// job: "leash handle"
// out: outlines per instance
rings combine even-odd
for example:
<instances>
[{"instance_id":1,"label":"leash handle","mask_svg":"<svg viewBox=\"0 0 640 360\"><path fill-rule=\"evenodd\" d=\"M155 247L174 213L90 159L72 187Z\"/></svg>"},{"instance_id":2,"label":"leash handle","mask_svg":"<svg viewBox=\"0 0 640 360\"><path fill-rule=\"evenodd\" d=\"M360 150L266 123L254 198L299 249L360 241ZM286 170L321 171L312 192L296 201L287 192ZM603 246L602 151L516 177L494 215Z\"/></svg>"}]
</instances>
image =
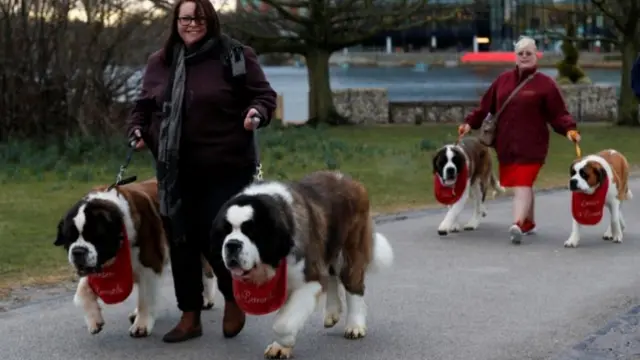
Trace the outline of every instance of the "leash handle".
<instances>
[{"instance_id":1,"label":"leash handle","mask_svg":"<svg viewBox=\"0 0 640 360\"><path fill-rule=\"evenodd\" d=\"M577 158L581 158L582 157L581 152L582 154L581 149L579 145L578 142L574 142L575 146L575 150Z\"/></svg>"}]
</instances>

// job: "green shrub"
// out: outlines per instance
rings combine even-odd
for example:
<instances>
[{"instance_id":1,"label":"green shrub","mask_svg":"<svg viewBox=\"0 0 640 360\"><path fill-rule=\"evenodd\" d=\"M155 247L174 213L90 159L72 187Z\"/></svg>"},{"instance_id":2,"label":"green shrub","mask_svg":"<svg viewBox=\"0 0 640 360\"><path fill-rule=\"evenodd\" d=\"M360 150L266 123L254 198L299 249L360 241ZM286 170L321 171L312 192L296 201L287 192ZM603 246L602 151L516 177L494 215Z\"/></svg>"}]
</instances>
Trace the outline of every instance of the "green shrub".
<instances>
[{"instance_id":1,"label":"green shrub","mask_svg":"<svg viewBox=\"0 0 640 360\"><path fill-rule=\"evenodd\" d=\"M568 38L564 38L561 48L564 55L564 59L557 63L556 68L557 66L558 74L556 80L561 85L581 83L579 84L590 84L591 80L586 75L584 71L578 66L579 53L573 43L569 38L576 38L575 24L570 23L566 25L566 33Z\"/></svg>"}]
</instances>

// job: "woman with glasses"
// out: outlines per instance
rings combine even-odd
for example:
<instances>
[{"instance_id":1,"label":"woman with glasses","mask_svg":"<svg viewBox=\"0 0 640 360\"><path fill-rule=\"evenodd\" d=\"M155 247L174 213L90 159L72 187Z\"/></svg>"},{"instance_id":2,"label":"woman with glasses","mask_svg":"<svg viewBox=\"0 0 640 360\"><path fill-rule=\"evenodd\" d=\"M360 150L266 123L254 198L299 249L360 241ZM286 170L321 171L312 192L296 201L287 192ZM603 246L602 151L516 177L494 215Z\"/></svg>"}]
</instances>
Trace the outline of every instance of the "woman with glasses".
<instances>
[{"instance_id":1,"label":"woman with glasses","mask_svg":"<svg viewBox=\"0 0 640 360\"><path fill-rule=\"evenodd\" d=\"M521 244L521 236L535 232L534 196L533 185L547 156L549 147L549 133L548 124L557 133L575 142L581 141L576 123L568 111L562 95L554 79L537 71L537 48L534 39L522 36L515 45L516 59L516 66L498 76L483 96L479 106L466 117L464 124L459 126L459 134L464 135L472 129L479 129L488 114L495 114L506 104L497 119L494 146L499 163L499 176L502 187L513 187L513 223L509 230L509 236L512 243ZM507 99L517 87L526 81L507 103Z\"/></svg>"},{"instance_id":2,"label":"woman with glasses","mask_svg":"<svg viewBox=\"0 0 640 360\"><path fill-rule=\"evenodd\" d=\"M226 338L236 336L244 327L245 315L235 303L232 291L231 275L222 262L221 245L211 244L209 240L211 224L223 203L251 182L256 171L256 150L253 146L253 130L268 125L276 106L276 94L266 79L253 50L234 41L234 49L244 56L244 75L241 81L231 75L237 73L226 60L238 59L237 54L225 57L230 38L221 33L219 20L210 0L179 0L175 5L170 33L164 47L149 57L143 79L142 90L128 123L128 133L138 150L147 146L154 155L159 186L160 211L166 226L169 243L173 278L178 307L183 313L179 323L163 337L163 341L173 343L201 336L202 332L200 314L203 304L202 253L214 269L220 291L224 297L223 333Z\"/></svg>"}]
</instances>

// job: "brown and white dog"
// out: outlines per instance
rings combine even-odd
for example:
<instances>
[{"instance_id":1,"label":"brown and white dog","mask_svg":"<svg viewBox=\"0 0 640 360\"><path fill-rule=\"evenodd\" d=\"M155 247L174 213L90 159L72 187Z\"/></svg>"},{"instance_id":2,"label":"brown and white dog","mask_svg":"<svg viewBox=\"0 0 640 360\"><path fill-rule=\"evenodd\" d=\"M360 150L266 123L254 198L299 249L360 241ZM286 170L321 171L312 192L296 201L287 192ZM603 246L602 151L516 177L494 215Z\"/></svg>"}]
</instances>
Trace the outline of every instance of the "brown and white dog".
<instances>
[{"instance_id":1,"label":"brown and white dog","mask_svg":"<svg viewBox=\"0 0 640 360\"><path fill-rule=\"evenodd\" d=\"M97 334L103 329L104 322L98 296L90 284L89 277L100 273L102 268L117 261L116 256L120 251L126 236L130 249L130 258L133 280L138 289L137 307L129 316L132 325L129 330L131 337L143 337L151 334L155 321L155 310L161 277L169 262L168 247L160 214L156 178L128 184L109 190L107 186L99 186L93 189L80 200L72 206L58 224L56 246L63 246L68 253L68 259L80 277L73 303L83 309L88 330L92 334ZM212 308L215 291L213 271L203 257L204 303L205 309Z\"/></svg>"},{"instance_id":2,"label":"brown and white dog","mask_svg":"<svg viewBox=\"0 0 640 360\"><path fill-rule=\"evenodd\" d=\"M438 235L446 235L451 232L459 232L461 227L458 218L470 196L474 199L474 209L471 219L463 226L464 230L474 230L478 228L481 218L486 216L487 211L484 204L489 187L493 189L492 196L505 191L499 184L499 182L493 172L492 160L488 148L475 137L465 137L456 144L448 144L439 149L432 158L432 167L435 180L441 183L433 185L445 188L453 188L464 184L464 189L457 200L450 206L448 211L438 228ZM466 179L461 177L466 173Z\"/></svg>"},{"instance_id":3,"label":"brown and white dog","mask_svg":"<svg viewBox=\"0 0 640 360\"><path fill-rule=\"evenodd\" d=\"M605 195L604 205L610 212L610 223L603 236L603 240L610 240L616 243L621 243L623 239L623 232L626 226L621 208L621 202L632 199L633 195L628 187L629 167L627 160L623 154L613 149L609 149L586 156L573 162L570 169L569 189L573 192L578 192L590 195L594 194L606 179L609 185ZM564 244L565 247L578 247L580 239L580 225L574 218L571 234Z\"/></svg>"},{"instance_id":4,"label":"brown and white dog","mask_svg":"<svg viewBox=\"0 0 640 360\"><path fill-rule=\"evenodd\" d=\"M342 311L342 304L339 294L340 285L344 285L347 309L344 336L350 339L363 338L366 332L365 276L371 272L390 267L393 260L393 252L388 240L374 229L368 193L364 185L339 172L317 171L297 181L287 182L272 181L258 182L250 185L224 205L216 218L212 232L212 243L220 248L224 262L236 280L265 284L286 268L287 292L282 296L283 302L277 313L273 327L275 339L265 350L265 358L291 358L297 335L314 311L322 296L326 296L324 326L330 329L339 321Z\"/></svg>"}]
</instances>

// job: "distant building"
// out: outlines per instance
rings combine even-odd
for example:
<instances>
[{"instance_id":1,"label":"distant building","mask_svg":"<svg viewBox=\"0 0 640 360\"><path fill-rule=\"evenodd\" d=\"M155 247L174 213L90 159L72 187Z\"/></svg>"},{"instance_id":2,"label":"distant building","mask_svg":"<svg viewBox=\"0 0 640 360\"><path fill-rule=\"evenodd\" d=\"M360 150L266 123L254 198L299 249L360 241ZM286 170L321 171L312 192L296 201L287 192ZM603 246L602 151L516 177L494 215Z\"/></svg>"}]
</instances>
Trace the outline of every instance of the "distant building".
<instances>
[{"instance_id":1,"label":"distant building","mask_svg":"<svg viewBox=\"0 0 640 360\"><path fill-rule=\"evenodd\" d=\"M472 47L474 36L488 38L489 43L480 45L480 51L497 50L513 50L513 44L521 34L535 37L540 48L549 51L559 51L560 39L544 32L564 33L566 23L571 22L575 24L578 37L583 36L590 39L598 37L609 38L613 35L604 16L596 12L591 0L429 0L431 10L423 16L436 20L423 26L401 31L383 32L356 47L365 50L381 50L385 48L387 36L391 37L394 48L406 51L445 50L469 51ZM258 11L268 12L271 7L259 0L235 0L237 8L250 8L250 4L258 4ZM609 45L604 42L598 44L594 41L585 41L576 45L583 49L594 49L598 47L600 51L609 50ZM299 9L303 15L305 9Z\"/></svg>"},{"instance_id":2,"label":"distant building","mask_svg":"<svg viewBox=\"0 0 640 360\"><path fill-rule=\"evenodd\" d=\"M559 49L559 38L545 33L545 31L564 33L566 23L571 22L575 24L578 37L583 36L591 39L599 36L603 38L613 37L606 18L596 12L590 0L478 0L474 1L462 0L431 0L434 8L432 16L437 17L453 12L456 8L464 10L455 18L404 31L383 33L366 43L362 44L362 48L384 48L386 36L391 36L394 46L410 51L432 47L432 42L435 38L436 49L465 50L471 49L474 36L489 38L489 44L480 45L480 50L513 50L513 44L521 34L534 37L540 47L550 51ZM593 41L586 41L578 47L592 49L597 45L603 47L605 43L597 44Z\"/></svg>"}]
</instances>

